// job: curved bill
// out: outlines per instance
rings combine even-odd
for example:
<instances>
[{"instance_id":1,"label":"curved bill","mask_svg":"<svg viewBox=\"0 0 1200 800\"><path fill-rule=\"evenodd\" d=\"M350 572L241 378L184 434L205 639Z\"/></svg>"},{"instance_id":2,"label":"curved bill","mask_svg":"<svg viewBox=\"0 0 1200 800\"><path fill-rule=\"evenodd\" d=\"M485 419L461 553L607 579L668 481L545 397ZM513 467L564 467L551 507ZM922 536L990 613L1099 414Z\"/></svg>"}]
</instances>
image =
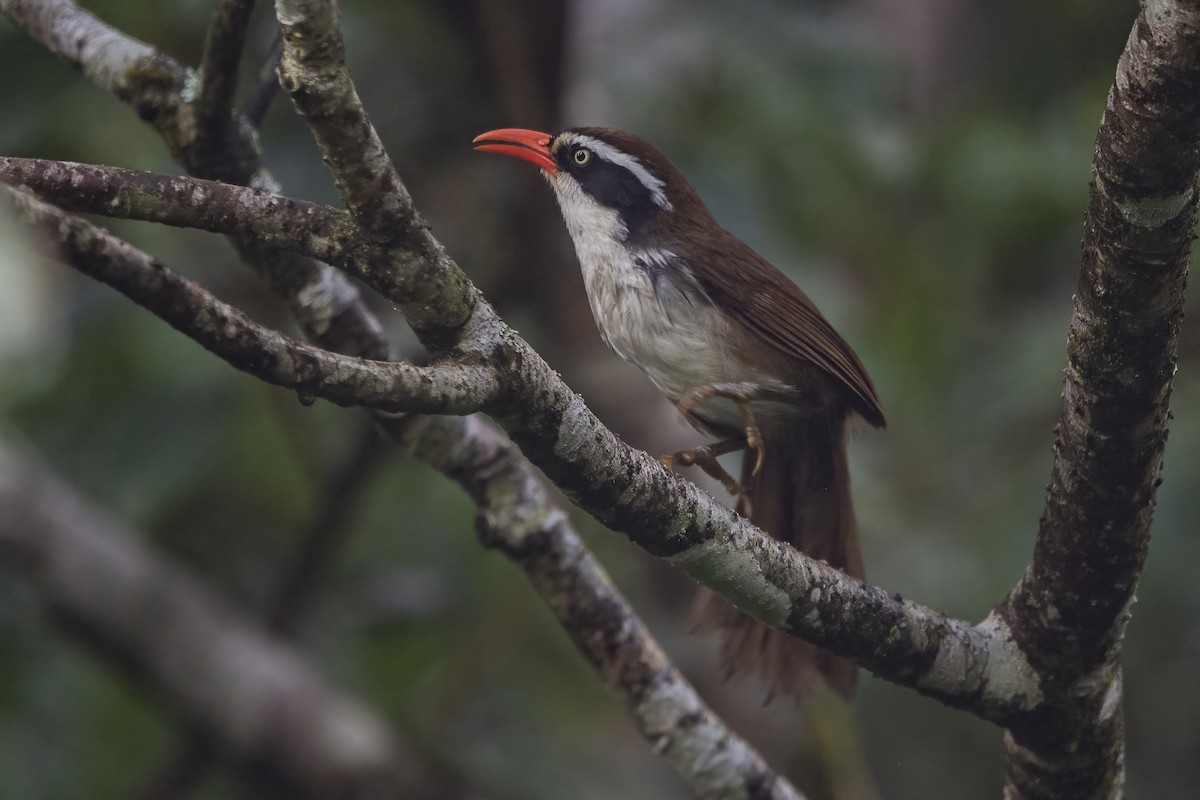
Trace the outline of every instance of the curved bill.
<instances>
[{"instance_id":1,"label":"curved bill","mask_svg":"<svg viewBox=\"0 0 1200 800\"><path fill-rule=\"evenodd\" d=\"M558 168L550 152L549 145L554 137L545 133L525 129L507 128L490 131L477 136L473 141L475 150L498 153L530 162L552 175L557 173Z\"/></svg>"}]
</instances>

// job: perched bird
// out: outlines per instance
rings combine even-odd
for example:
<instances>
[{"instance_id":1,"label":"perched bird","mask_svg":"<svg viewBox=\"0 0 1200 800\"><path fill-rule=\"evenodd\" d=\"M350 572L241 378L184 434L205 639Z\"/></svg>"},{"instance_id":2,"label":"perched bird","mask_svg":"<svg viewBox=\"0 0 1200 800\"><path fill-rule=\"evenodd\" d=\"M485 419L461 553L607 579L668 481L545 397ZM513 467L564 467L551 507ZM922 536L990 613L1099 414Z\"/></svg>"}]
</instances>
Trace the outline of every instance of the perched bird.
<instances>
[{"instance_id":1,"label":"perched bird","mask_svg":"<svg viewBox=\"0 0 1200 800\"><path fill-rule=\"evenodd\" d=\"M873 384L856 355L796 285L739 239L719 226L688 181L661 152L634 135L607 128L574 128L554 135L521 129L496 129L474 139L476 149L515 157L536 164L553 188L579 260L589 301L602 338L617 354L638 366L698 430L716 438L716 442L662 457L665 465L698 465L738 496L738 510L764 531L859 579L864 575L851 501L845 446L846 424L855 413L877 428L886 424ZM818 670L833 689L849 697L858 675L854 665L753 620L709 593L703 613L709 622L727 630L722 650L727 677L757 669L774 693L797 694ZM745 449L739 483L717 461L718 455Z\"/></svg>"}]
</instances>

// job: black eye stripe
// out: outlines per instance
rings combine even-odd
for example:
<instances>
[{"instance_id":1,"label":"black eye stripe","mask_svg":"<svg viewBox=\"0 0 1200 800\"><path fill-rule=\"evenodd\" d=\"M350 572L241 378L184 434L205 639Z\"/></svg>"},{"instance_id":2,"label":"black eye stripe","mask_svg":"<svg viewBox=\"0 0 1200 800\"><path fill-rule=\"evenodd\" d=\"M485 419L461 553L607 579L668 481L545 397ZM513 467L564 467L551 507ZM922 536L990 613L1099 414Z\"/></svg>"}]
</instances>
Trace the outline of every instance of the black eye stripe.
<instances>
[{"instance_id":1,"label":"black eye stripe","mask_svg":"<svg viewBox=\"0 0 1200 800\"><path fill-rule=\"evenodd\" d=\"M571 173L584 191L602 205L617 210L627 230L632 232L659 210L653 201L651 193L638 178L624 166L613 164L592 153L587 165L574 165Z\"/></svg>"}]
</instances>

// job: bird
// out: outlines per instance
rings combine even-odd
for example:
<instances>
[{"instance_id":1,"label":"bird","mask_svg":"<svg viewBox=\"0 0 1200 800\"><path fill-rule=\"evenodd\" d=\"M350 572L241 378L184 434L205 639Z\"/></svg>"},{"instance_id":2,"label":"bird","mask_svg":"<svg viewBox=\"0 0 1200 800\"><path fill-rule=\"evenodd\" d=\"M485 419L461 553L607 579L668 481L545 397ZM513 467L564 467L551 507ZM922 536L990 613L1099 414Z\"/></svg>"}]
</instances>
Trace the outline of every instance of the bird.
<instances>
[{"instance_id":1,"label":"bird","mask_svg":"<svg viewBox=\"0 0 1200 800\"><path fill-rule=\"evenodd\" d=\"M858 357L800 288L753 249L718 224L695 189L669 159L642 138L610 127L575 127L553 134L517 128L494 129L473 139L474 149L513 157L536 165L553 189L578 258L589 303L602 339L617 355L639 367L694 428L715 441L660 457L666 467L699 466L737 497L736 510L768 534L862 581L864 570L851 498L846 449L847 426L855 416L880 429L887 424L874 385ZM768 687L767 701L777 695L804 695L818 673L835 692L850 698L858 679L855 665L748 617L710 592L701 598L701 627L724 630L721 654L726 679L757 671ZM744 451L739 481L718 462L719 455Z\"/></svg>"}]
</instances>

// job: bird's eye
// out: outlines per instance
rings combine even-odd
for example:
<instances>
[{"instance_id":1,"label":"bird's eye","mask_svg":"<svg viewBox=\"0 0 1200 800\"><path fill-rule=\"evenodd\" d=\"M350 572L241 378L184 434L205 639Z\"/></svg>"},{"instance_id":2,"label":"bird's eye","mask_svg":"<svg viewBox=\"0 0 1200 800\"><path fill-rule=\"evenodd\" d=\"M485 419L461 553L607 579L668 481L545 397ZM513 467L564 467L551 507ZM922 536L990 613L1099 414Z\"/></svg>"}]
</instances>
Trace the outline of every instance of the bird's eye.
<instances>
[{"instance_id":1,"label":"bird's eye","mask_svg":"<svg viewBox=\"0 0 1200 800\"><path fill-rule=\"evenodd\" d=\"M579 148L574 151L573 155L573 159L576 164L580 166L586 166L591 162L592 156L592 152L585 148Z\"/></svg>"}]
</instances>

